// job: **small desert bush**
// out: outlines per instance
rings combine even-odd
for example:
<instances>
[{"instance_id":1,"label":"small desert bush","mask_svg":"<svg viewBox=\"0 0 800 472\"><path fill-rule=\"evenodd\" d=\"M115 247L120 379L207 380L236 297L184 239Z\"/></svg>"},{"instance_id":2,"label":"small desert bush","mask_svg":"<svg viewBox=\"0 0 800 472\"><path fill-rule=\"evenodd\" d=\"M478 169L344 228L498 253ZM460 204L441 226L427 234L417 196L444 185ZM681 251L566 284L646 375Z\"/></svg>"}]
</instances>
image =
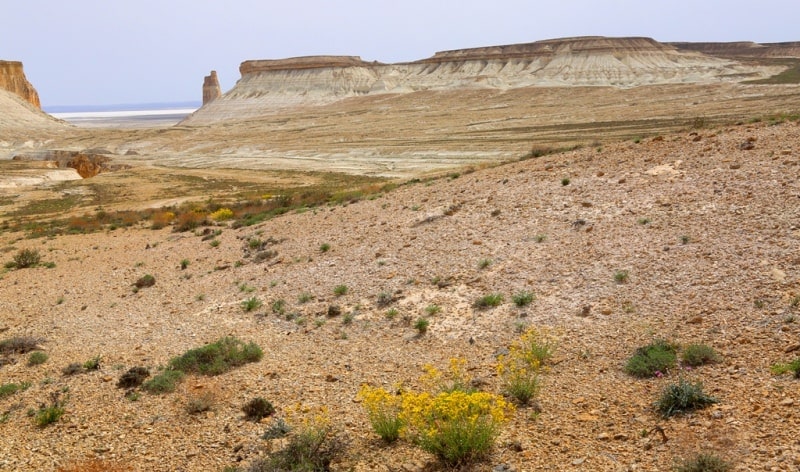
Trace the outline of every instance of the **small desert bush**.
<instances>
[{"instance_id":1,"label":"small desert bush","mask_svg":"<svg viewBox=\"0 0 800 472\"><path fill-rule=\"evenodd\" d=\"M522 291L517 293L512 296L512 300L516 306L521 308L528 305L535 299L535 295L533 293L526 291Z\"/></svg>"},{"instance_id":2,"label":"small desert bush","mask_svg":"<svg viewBox=\"0 0 800 472\"><path fill-rule=\"evenodd\" d=\"M169 363L169 369L186 373L192 373L206 375L219 375L244 364L259 361L263 356L263 352L259 346L252 342L246 344L242 341L234 337L225 337L213 343L208 344L202 347L189 350L181 356L172 359Z\"/></svg>"},{"instance_id":3,"label":"small desert bush","mask_svg":"<svg viewBox=\"0 0 800 472\"><path fill-rule=\"evenodd\" d=\"M25 336L20 337L13 337L0 341L0 354L24 354L39 349L39 345L40 340L36 338Z\"/></svg>"},{"instance_id":4,"label":"small desert bush","mask_svg":"<svg viewBox=\"0 0 800 472\"><path fill-rule=\"evenodd\" d=\"M677 383L670 384L664 388L656 405L656 409L663 417L668 417L707 407L712 404L717 403L716 399L704 393L702 383L698 382L693 384L681 378Z\"/></svg>"},{"instance_id":5,"label":"small desert bush","mask_svg":"<svg viewBox=\"0 0 800 472\"><path fill-rule=\"evenodd\" d=\"M429 316L433 316L441 312L441 306L434 304L432 304L425 307L425 313Z\"/></svg>"},{"instance_id":6,"label":"small desert bush","mask_svg":"<svg viewBox=\"0 0 800 472\"><path fill-rule=\"evenodd\" d=\"M711 347L705 344L690 344L684 348L681 355L683 363L690 366L695 367L707 364L719 362L720 358L719 354Z\"/></svg>"},{"instance_id":7,"label":"small desert bush","mask_svg":"<svg viewBox=\"0 0 800 472\"><path fill-rule=\"evenodd\" d=\"M483 269L487 268L492 264L492 260L490 259L481 259L478 263L478 267L479 269Z\"/></svg>"},{"instance_id":8,"label":"small desert bush","mask_svg":"<svg viewBox=\"0 0 800 472\"><path fill-rule=\"evenodd\" d=\"M41 351L34 351L29 354L28 359L28 365L33 366L42 364L48 360L48 356L45 352Z\"/></svg>"},{"instance_id":9,"label":"small desert bush","mask_svg":"<svg viewBox=\"0 0 800 472\"><path fill-rule=\"evenodd\" d=\"M676 365L677 357L677 350L676 346L664 340L657 340L652 343L637 349L627 362L624 370L629 374L636 377L644 378L666 373Z\"/></svg>"},{"instance_id":10,"label":"small desert bush","mask_svg":"<svg viewBox=\"0 0 800 472\"><path fill-rule=\"evenodd\" d=\"M190 414L197 414L208 411L213 410L215 404L217 399L216 395L213 391L203 390L203 391L189 395L186 402L185 407L186 412Z\"/></svg>"},{"instance_id":11,"label":"small desert bush","mask_svg":"<svg viewBox=\"0 0 800 472\"><path fill-rule=\"evenodd\" d=\"M365 383L359 390L359 397L362 401L368 415L370 423L373 429L382 439L388 443L394 442L399 438L403 423L399 417L401 411L402 401L402 396L398 394L394 395L384 389L371 387Z\"/></svg>"},{"instance_id":12,"label":"small desert bush","mask_svg":"<svg viewBox=\"0 0 800 472\"><path fill-rule=\"evenodd\" d=\"M43 404L34 415L34 421L37 426L41 427L45 427L59 420L63 416L66 411L64 407L65 403L65 400L61 398L59 392L54 392L51 396L50 404L48 405Z\"/></svg>"},{"instance_id":13,"label":"small desert bush","mask_svg":"<svg viewBox=\"0 0 800 472\"><path fill-rule=\"evenodd\" d=\"M275 408L269 401L262 397L256 397L247 402L242 408L243 411L247 420L258 422L258 421L275 413Z\"/></svg>"},{"instance_id":14,"label":"small desert bush","mask_svg":"<svg viewBox=\"0 0 800 472\"><path fill-rule=\"evenodd\" d=\"M140 386L150 375L149 369L139 366L135 367L132 367L121 376L117 383L117 388L127 388L125 389L134 388Z\"/></svg>"},{"instance_id":15,"label":"small desert bush","mask_svg":"<svg viewBox=\"0 0 800 472\"><path fill-rule=\"evenodd\" d=\"M41 259L40 255L38 250L28 249L22 249L16 253L13 257L13 267L19 269L33 267L39 264Z\"/></svg>"},{"instance_id":16,"label":"small desert bush","mask_svg":"<svg viewBox=\"0 0 800 472\"><path fill-rule=\"evenodd\" d=\"M156 283L155 277L150 274L145 274L137 280L134 284L135 287L138 288L152 287Z\"/></svg>"},{"instance_id":17,"label":"small desert bush","mask_svg":"<svg viewBox=\"0 0 800 472\"><path fill-rule=\"evenodd\" d=\"M333 291L336 296L342 296L348 293L348 287L345 285L338 285L336 286L335 286Z\"/></svg>"},{"instance_id":18,"label":"small desert bush","mask_svg":"<svg viewBox=\"0 0 800 472\"><path fill-rule=\"evenodd\" d=\"M241 302L241 307L245 312L249 312L259 308L262 306L262 302L255 296L253 296Z\"/></svg>"},{"instance_id":19,"label":"small desert bush","mask_svg":"<svg viewBox=\"0 0 800 472\"><path fill-rule=\"evenodd\" d=\"M485 309L499 306L503 302L504 298L502 294L498 293L492 293L479 298L473 303L473 307L480 309Z\"/></svg>"},{"instance_id":20,"label":"small desert bush","mask_svg":"<svg viewBox=\"0 0 800 472\"><path fill-rule=\"evenodd\" d=\"M176 390L178 384L184 378L184 373L178 370L166 369L161 372L142 384L142 388L149 393L157 394L170 393Z\"/></svg>"},{"instance_id":21,"label":"small desert bush","mask_svg":"<svg viewBox=\"0 0 800 472\"><path fill-rule=\"evenodd\" d=\"M64 376L70 376L79 374L84 372L83 366L79 363L75 362L69 364L61 370Z\"/></svg>"},{"instance_id":22,"label":"small desert bush","mask_svg":"<svg viewBox=\"0 0 800 472\"><path fill-rule=\"evenodd\" d=\"M20 384L12 383L8 383L0 385L0 399L4 398L13 394L20 391L23 391L30 387L31 383L24 382Z\"/></svg>"},{"instance_id":23,"label":"small desert bush","mask_svg":"<svg viewBox=\"0 0 800 472\"><path fill-rule=\"evenodd\" d=\"M686 459L678 463L673 470L676 472L726 472L732 469L732 465L713 453L701 453L693 457Z\"/></svg>"},{"instance_id":24,"label":"small desert bush","mask_svg":"<svg viewBox=\"0 0 800 472\"><path fill-rule=\"evenodd\" d=\"M415 322L414 327L416 329L420 335L424 335L426 333L430 323L428 319L424 318L420 318Z\"/></svg>"},{"instance_id":25,"label":"small desert bush","mask_svg":"<svg viewBox=\"0 0 800 472\"><path fill-rule=\"evenodd\" d=\"M101 356L98 355L84 362L82 366L85 370L90 371L98 370L100 367L100 362Z\"/></svg>"},{"instance_id":26,"label":"small desert bush","mask_svg":"<svg viewBox=\"0 0 800 472\"><path fill-rule=\"evenodd\" d=\"M800 379L800 357L788 363L782 363L774 364L771 368L772 372L777 375L781 375L788 372L792 373L794 377Z\"/></svg>"},{"instance_id":27,"label":"small desert bush","mask_svg":"<svg viewBox=\"0 0 800 472\"><path fill-rule=\"evenodd\" d=\"M391 304L394 300L394 296L389 292L381 292L377 297L376 303L378 307L385 307Z\"/></svg>"},{"instance_id":28,"label":"small desert bush","mask_svg":"<svg viewBox=\"0 0 800 472\"><path fill-rule=\"evenodd\" d=\"M324 253L329 251L331 247L330 244L326 243L324 243L320 245L319 250Z\"/></svg>"},{"instance_id":29,"label":"small desert bush","mask_svg":"<svg viewBox=\"0 0 800 472\"><path fill-rule=\"evenodd\" d=\"M623 284L627 282L629 279L629 272L626 270L619 270L614 273L614 278L615 282L619 284Z\"/></svg>"},{"instance_id":30,"label":"small desert bush","mask_svg":"<svg viewBox=\"0 0 800 472\"><path fill-rule=\"evenodd\" d=\"M292 430L291 426L287 424L283 418L275 418L270 424L260 438L265 439L275 439L279 438L284 437Z\"/></svg>"},{"instance_id":31,"label":"small desert bush","mask_svg":"<svg viewBox=\"0 0 800 472\"><path fill-rule=\"evenodd\" d=\"M303 304L303 303L307 303L313 300L314 296L311 294L307 292L302 292L298 297L298 303Z\"/></svg>"},{"instance_id":32,"label":"small desert bush","mask_svg":"<svg viewBox=\"0 0 800 472\"><path fill-rule=\"evenodd\" d=\"M497 371L502 381L503 393L520 404L525 405L535 398L541 387L539 376L546 363L552 356L555 350L556 341L552 335L540 331L531 327L510 345L508 354L498 357Z\"/></svg>"}]
</instances>

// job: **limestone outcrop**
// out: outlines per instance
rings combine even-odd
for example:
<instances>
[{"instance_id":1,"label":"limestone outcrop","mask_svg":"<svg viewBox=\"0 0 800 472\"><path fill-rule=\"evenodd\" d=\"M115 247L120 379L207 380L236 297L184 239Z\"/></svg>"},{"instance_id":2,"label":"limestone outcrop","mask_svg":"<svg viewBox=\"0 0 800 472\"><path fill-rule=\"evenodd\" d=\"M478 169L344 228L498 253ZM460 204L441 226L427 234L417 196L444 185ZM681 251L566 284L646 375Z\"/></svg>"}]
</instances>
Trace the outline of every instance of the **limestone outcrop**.
<instances>
[{"instance_id":1,"label":"limestone outcrop","mask_svg":"<svg viewBox=\"0 0 800 472\"><path fill-rule=\"evenodd\" d=\"M8 61L0 60L0 88L4 89L21 97L39 110L41 107L40 101L38 93L31 83L27 79L23 70L23 63L16 61Z\"/></svg>"},{"instance_id":2,"label":"limestone outcrop","mask_svg":"<svg viewBox=\"0 0 800 472\"><path fill-rule=\"evenodd\" d=\"M326 105L346 98L370 95L465 89L487 89L506 90L527 87L604 86L622 88L662 84L735 82L747 79L760 79L777 73L784 68L741 63L733 59L713 56L644 38L580 37L540 41L532 43L475 48L439 52L429 58L411 62L390 64L364 61L358 56L315 56L273 60L254 60L242 62L240 69L242 76L234 88L185 119L184 124L206 124L218 121L247 119L271 114L290 107Z\"/></svg>"},{"instance_id":3,"label":"limestone outcrop","mask_svg":"<svg viewBox=\"0 0 800 472\"><path fill-rule=\"evenodd\" d=\"M203 105L204 105L218 98L222 95L217 73L215 70L211 70L210 75L204 77L203 90Z\"/></svg>"}]
</instances>

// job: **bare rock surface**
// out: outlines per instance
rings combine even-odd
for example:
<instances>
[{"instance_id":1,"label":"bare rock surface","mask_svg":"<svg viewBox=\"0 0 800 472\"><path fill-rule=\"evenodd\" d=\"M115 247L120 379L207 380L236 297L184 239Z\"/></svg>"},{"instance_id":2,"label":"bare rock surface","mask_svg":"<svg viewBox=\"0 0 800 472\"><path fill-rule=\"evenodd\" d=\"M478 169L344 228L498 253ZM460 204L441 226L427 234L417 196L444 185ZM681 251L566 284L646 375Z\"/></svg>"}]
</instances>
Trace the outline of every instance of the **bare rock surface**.
<instances>
[{"instance_id":1,"label":"bare rock surface","mask_svg":"<svg viewBox=\"0 0 800 472\"><path fill-rule=\"evenodd\" d=\"M23 65L21 62L0 60L0 88L15 94L19 96L37 109L41 108L40 100L37 91L27 79L23 70Z\"/></svg>"},{"instance_id":2,"label":"bare rock surface","mask_svg":"<svg viewBox=\"0 0 800 472\"><path fill-rule=\"evenodd\" d=\"M770 365L788 360L800 334L795 297L800 296L800 125L794 121L774 125L752 124L629 140L465 172L451 178L405 185L377 199L312 209L241 229L222 226L217 248L193 234L135 228L46 239L23 239L20 234L0 233L5 260L18 249L34 248L56 266L5 271L0 282L0 337L29 336L39 339L50 360L34 367L21 359L0 367L0 383L32 383L28 389L0 399L0 470L51 470L70 462L95 457L123 463L138 471L205 471L248 462L267 452L270 443L260 438L266 425L245 420L240 407L256 395L269 399L282 415L294 405L327 406L334 424L349 436L351 453L335 470L438 470L434 459L407 445L381 446L355 396L362 382L389 387L401 381L414 388L426 362L444 369L450 357L466 357L472 377L483 379L484 390L499 391L495 354L509 345L521 325L548 329L560 338L555 361L544 379L538 415L521 408L503 431L489 459L472 470L666 470L677 457L700 451L718 451L742 470L794 470L799 462L800 381L771 374ZM154 371L172 357L229 334L261 345L265 358L216 377L189 376L175 393L129 399L114 383L129 368L142 365ZM720 352L723 362L692 369L675 369L661 378L635 379L623 373L624 363L635 349L661 336L682 344L705 342ZM653 410L660 389L681 377L700 382L720 402L705 410L665 420ZM37 428L25 412L46 401L54 391L68 395L65 417L47 428ZM244 257L247 240L272 238L277 255L266 264ZM199 392L214 392L214 408L203 415L189 415L184 407ZM432 303L442 307L422 337L404 320L417 320ZM64 377L62 368L100 355L100 370ZM506 302L494 309L477 311L471 305L480 295L503 292ZM536 293L536 300L523 310L510 303L510 295L522 289ZM390 320L377 300L382 291L391 293L398 315ZM327 306L335 304L354 316L350 324L327 316ZM133 292L133 283L146 272L155 276L156 285ZM263 308L245 313L240 303L253 295L264 301ZM283 300L288 318L270 310L276 300ZM347 295L336 297L332 289L341 283L350 287ZM626 284L613 280L617 270L629 271ZM754 149L740 150L739 143L752 141ZM309 303L298 300L303 292L314 296Z\"/></svg>"}]
</instances>

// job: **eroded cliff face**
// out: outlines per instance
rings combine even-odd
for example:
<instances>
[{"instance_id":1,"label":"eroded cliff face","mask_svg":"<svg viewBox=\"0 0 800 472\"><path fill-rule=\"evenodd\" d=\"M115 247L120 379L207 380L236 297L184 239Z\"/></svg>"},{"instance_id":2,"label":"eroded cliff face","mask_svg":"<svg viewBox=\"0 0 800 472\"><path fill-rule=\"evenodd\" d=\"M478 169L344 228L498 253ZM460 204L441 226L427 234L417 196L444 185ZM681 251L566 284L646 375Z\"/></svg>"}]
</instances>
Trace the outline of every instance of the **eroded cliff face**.
<instances>
[{"instance_id":1,"label":"eroded cliff face","mask_svg":"<svg viewBox=\"0 0 800 472\"><path fill-rule=\"evenodd\" d=\"M37 92L31 83L26 78L23 70L23 66L21 62L13 61L6 61L0 60L0 88L4 89L21 97L35 107L41 109L39 97Z\"/></svg>"},{"instance_id":2,"label":"eroded cliff face","mask_svg":"<svg viewBox=\"0 0 800 472\"><path fill-rule=\"evenodd\" d=\"M685 50L647 38L580 37L541 41L532 43L467 49L439 52L429 58L406 63L388 64L364 61L355 56L315 56L274 60L245 61L240 67L242 77L234 88L185 120L185 124L203 124L224 120L246 119L270 114L289 107L329 104L348 97L393 93L407 93L426 90L485 89L505 90L524 87L606 86L623 88L659 84L719 82L764 78L777 72L781 69L746 65L733 60L710 56L696 51Z\"/></svg>"},{"instance_id":3,"label":"eroded cliff face","mask_svg":"<svg viewBox=\"0 0 800 472\"><path fill-rule=\"evenodd\" d=\"M800 58L800 42L763 43L747 42L700 42L696 43L682 42L670 43L679 49L701 52L706 54L724 57L747 57L770 58Z\"/></svg>"}]
</instances>

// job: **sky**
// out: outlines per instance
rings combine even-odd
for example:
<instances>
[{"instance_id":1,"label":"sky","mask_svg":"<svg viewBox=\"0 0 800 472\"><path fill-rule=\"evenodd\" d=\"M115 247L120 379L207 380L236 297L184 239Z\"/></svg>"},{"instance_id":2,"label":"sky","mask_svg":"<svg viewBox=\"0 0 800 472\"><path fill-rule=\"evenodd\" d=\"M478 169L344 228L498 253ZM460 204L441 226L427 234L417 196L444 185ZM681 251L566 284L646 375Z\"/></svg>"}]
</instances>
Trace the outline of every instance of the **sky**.
<instances>
[{"instance_id":1,"label":"sky","mask_svg":"<svg viewBox=\"0 0 800 472\"><path fill-rule=\"evenodd\" d=\"M223 92L231 89L239 78L238 65L248 59L271 59L322 54L359 56L368 61L398 62L422 59L444 50L519 43L573 36L648 36L660 41L744 41L767 42L800 41L800 0L518 0L282 0L0 0L0 59L22 61L28 78L39 92L43 108L72 105L99 105L201 101L203 76L217 69Z\"/></svg>"}]
</instances>

